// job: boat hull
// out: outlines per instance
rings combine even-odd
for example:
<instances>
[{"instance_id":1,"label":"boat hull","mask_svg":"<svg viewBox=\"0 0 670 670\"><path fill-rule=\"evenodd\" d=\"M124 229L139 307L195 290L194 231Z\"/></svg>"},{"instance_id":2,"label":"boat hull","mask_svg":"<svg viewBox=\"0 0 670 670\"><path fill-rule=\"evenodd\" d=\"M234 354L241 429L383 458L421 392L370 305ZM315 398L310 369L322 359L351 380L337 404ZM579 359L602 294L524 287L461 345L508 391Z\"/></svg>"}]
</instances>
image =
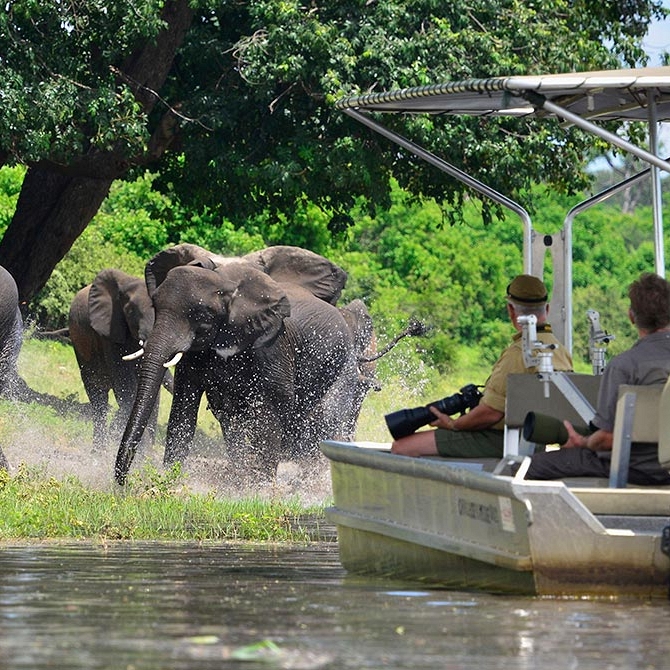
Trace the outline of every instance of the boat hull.
<instances>
[{"instance_id":1,"label":"boat hull","mask_svg":"<svg viewBox=\"0 0 670 670\"><path fill-rule=\"evenodd\" d=\"M627 499L623 502L612 490L583 489L582 496L597 513L589 509L578 493L561 482L527 482L478 470L477 463L450 463L441 459L415 459L356 447L347 443L325 442L321 448L330 461L334 503L326 515L337 527L341 563L352 573L408 579L450 588L483 590L488 592L560 596L596 596L631 595L645 597L667 597L670 561L661 549L661 531L670 521L670 491L620 491ZM616 519L618 528L606 527L601 519ZM634 510L634 515L621 514L622 507Z\"/></svg>"}]
</instances>

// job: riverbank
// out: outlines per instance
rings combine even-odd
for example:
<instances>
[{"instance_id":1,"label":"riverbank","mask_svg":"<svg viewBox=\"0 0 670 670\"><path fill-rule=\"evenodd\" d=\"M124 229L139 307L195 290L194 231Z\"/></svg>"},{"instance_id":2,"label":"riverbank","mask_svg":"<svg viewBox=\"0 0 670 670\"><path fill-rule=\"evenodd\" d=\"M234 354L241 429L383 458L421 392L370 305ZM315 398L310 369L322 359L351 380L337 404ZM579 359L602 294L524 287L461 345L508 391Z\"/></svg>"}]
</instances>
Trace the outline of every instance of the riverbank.
<instances>
[{"instance_id":1,"label":"riverbank","mask_svg":"<svg viewBox=\"0 0 670 670\"><path fill-rule=\"evenodd\" d=\"M20 539L39 540L51 539L132 540L281 542L329 541L333 539L333 531L325 522L323 505L307 505L297 497L290 498L253 496L233 498L191 492L184 483L178 466L164 473L147 466L133 476L123 490L96 490L86 486L73 475L60 479L46 475L44 471L21 464L15 473L0 469L0 541Z\"/></svg>"},{"instance_id":2,"label":"riverbank","mask_svg":"<svg viewBox=\"0 0 670 670\"><path fill-rule=\"evenodd\" d=\"M0 443L11 469L0 476L0 540L65 538L76 539L167 540L313 541L334 538L334 529L325 527L324 509L331 501L330 471L325 456L310 464L281 463L276 480L263 483L249 479L242 464L229 463L222 449L219 426L203 402L192 452L182 467L165 470L162 464L163 448L170 398L164 390L155 445L138 452L127 484L122 488L114 482L113 471L117 442L113 438L104 450L92 443L92 424L87 412L87 402L72 349L61 342L26 339L19 363L20 373L32 390L57 398L56 406L0 399ZM398 385L367 397L358 425L358 439L374 441L390 440L383 417L389 410L421 404L413 389ZM441 396L462 386L463 378L454 378Z\"/></svg>"}]
</instances>

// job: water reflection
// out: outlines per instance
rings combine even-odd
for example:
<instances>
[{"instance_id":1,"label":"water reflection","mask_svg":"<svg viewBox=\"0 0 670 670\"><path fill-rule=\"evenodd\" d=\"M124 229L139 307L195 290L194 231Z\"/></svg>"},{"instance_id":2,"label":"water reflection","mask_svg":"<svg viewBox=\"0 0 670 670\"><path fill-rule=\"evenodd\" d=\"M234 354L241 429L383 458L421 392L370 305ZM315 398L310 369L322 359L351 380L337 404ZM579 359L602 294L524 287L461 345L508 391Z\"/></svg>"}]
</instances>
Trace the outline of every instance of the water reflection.
<instances>
[{"instance_id":1,"label":"water reflection","mask_svg":"<svg viewBox=\"0 0 670 670\"><path fill-rule=\"evenodd\" d=\"M0 669L31 668L207 669L212 668L431 668L667 668L670 606L667 602L559 600L503 597L437 590L348 576L341 570L334 542L296 547L146 543L122 543L105 546L77 545L6 546L0 549Z\"/></svg>"}]
</instances>

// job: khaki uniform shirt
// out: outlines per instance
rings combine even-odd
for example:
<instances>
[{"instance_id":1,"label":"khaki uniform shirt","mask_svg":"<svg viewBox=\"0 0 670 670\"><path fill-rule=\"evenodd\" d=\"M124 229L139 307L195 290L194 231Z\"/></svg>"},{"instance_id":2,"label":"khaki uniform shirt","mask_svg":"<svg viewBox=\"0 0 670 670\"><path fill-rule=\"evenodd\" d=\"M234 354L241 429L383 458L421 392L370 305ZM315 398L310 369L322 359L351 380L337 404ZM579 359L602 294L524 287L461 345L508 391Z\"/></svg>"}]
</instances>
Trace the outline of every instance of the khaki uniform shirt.
<instances>
[{"instance_id":1,"label":"khaki uniform shirt","mask_svg":"<svg viewBox=\"0 0 670 670\"><path fill-rule=\"evenodd\" d=\"M536 373L536 367L526 368L523 360L522 339L522 332L518 332L512 337L512 342L503 352L494 365L491 373L486 382L481 402L501 412L505 413L507 375L511 374L524 373ZM558 347L552 351L552 364L555 371L573 371L572 359L568 351L556 338L551 331L550 324L542 324L537 326L537 336L539 341L549 344L554 344ZM504 430L504 417L491 428Z\"/></svg>"}]
</instances>

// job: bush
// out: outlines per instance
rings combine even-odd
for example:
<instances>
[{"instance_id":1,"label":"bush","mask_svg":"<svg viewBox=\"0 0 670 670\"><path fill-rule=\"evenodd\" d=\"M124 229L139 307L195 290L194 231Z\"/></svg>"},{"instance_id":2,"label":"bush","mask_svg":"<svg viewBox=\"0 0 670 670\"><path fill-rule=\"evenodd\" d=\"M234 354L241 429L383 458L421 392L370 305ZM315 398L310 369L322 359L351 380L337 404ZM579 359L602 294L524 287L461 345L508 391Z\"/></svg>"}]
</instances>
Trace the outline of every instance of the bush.
<instances>
[{"instance_id":1,"label":"bush","mask_svg":"<svg viewBox=\"0 0 670 670\"><path fill-rule=\"evenodd\" d=\"M144 259L104 241L101 230L96 225L90 225L75 243L63 260L58 264L44 288L30 301L28 321L36 321L44 330L52 330L67 326L70 305L74 296L80 289L89 284L100 270L111 267L115 267L135 276L143 276L144 268Z\"/></svg>"}]
</instances>

